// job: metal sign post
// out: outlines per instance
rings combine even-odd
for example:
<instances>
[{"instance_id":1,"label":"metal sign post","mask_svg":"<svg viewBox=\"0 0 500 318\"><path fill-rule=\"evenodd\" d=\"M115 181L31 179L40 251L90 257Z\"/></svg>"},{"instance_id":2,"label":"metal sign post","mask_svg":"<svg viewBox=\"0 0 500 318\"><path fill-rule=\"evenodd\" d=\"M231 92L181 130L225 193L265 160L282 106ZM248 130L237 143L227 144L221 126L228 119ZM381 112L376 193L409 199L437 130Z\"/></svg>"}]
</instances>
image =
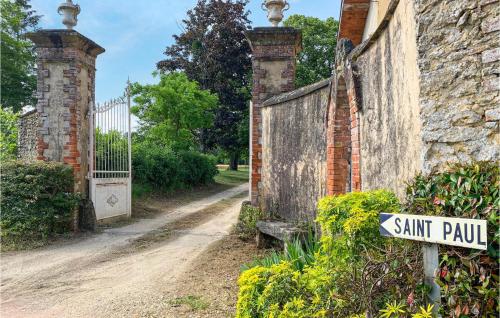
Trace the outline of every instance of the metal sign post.
<instances>
[{"instance_id":1,"label":"metal sign post","mask_svg":"<svg viewBox=\"0 0 500 318\"><path fill-rule=\"evenodd\" d=\"M439 261L438 244L457 246L468 248L483 250L487 250L487 221L485 220L428 216L404 214L396 214L380 213L380 226L379 231L382 236L400 238L425 242L423 249L423 254L425 283L432 287L428 296L430 303L434 305L433 310L434 315L438 315L440 303L440 287L435 281L439 266Z\"/></svg>"},{"instance_id":2,"label":"metal sign post","mask_svg":"<svg viewBox=\"0 0 500 318\"><path fill-rule=\"evenodd\" d=\"M429 244L425 243L422 248L423 253L424 273L424 280L426 285L431 286L431 290L427 296L430 303L434 305L433 308L433 313L436 317L438 314L441 299L440 286L436 283L435 279L438 272L439 266L439 253L438 244Z\"/></svg>"}]
</instances>

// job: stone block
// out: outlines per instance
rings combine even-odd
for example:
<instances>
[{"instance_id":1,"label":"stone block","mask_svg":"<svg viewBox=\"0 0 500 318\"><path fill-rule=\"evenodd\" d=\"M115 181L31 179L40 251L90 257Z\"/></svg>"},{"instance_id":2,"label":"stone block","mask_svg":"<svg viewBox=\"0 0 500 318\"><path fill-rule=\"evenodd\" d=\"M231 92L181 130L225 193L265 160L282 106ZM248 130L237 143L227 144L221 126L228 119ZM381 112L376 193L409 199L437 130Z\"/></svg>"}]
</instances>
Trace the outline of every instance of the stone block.
<instances>
[{"instance_id":1,"label":"stone block","mask_svg":"<svg viewBox=\"0 0 500 318\"><path fill-rule=\"evenodd\" d=\"M498 92L500 89L500 78L497 76L491 76L483 80L483 88L485 92Z\"/></svg>"},{"instance_id":2,"label":"stone block","mask_svg":"<svg viewBox=\"0 0 500 318\"><path fill-rule=\"evenodd\" d=\"M480 0L479 4L482 6L489 5L487 4L492 4L500 1L498 0Z\"/></svg>"},{"instance_id":3,"label":"stone block","mask_svg":"<svg viewBox=\"0 0 500 318\"><path fill-rule=\"evenodd\" d=\"M485 111L485 120L488 121L499 121L500 119L500 111L499 107L496 107L496 108Z\"/></svg>"},{"instance_id":4,"label":"stone block","mask_svg":"<svg viewBox=\"0 0 500 318\"><path fill-rule=\"evenodd\" d=\"M481 27L482 31L485 33L489 33L493 32L498 31L500 30L500 19L497 17L492 17L482 22Z\"/></svg>"},{"instance_id":5,"label":"stone block","mask_svg":"<svg viewBox=\"0 0 500 318\"><path fill-rule=\"evenodd\" d=\"M495 62L500 60L500 48L494 48L484 51L482 54L482 63L488 63Z\"/></svg>"},{"instance_id":6,"label":"stone block","mask_svg":"<svg viewBox=\"0 0 500 318\"><path fill-rule=\"evenodd\" d=\"M257 228L259 232L272 237L283 242L291 242L295 239L299 238L307 234L307 232L293 224L280 221L257 221Z\"/></svg>"}]
</instances>

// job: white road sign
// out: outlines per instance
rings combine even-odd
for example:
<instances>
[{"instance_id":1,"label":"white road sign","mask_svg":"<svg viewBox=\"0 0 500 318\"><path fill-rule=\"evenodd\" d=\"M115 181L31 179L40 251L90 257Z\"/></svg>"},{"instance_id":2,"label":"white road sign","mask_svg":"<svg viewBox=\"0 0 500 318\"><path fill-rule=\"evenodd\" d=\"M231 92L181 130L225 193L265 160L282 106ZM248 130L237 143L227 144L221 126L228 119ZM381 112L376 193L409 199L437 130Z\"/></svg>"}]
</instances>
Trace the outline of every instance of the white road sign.
<instances>
[{"instance_id":1,"label":"white road sign","mask_svg":"<svg viewBox=\"0 0 500 318\"><path fill-rule=\"evenodd\" d=\"M487 249L487 220L456 218L440 217L403 214L396 214L380 213L380 234L384 236L401 238L420 241L485 250Z\"/></svg>"}]
</instances>

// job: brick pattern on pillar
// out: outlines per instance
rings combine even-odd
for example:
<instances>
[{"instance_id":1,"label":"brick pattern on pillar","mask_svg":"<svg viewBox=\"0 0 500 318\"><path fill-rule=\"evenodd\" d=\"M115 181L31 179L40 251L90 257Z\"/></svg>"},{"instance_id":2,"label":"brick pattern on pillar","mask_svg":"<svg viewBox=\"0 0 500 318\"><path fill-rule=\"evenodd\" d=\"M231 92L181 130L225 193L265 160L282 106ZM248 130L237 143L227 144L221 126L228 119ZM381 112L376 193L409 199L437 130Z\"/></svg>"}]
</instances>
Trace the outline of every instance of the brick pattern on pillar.
<instances>
[{"instance_id":1,"label":"brick pattern on pillar","mask_svg":"<svg viewBox=\"0 0 500 318\"><path fill-rule=\"evenodd\" d=\"M353 86L347 91L348 97L350 120L351 153L351 191L361 191L361 162L360 149L359 116L358 107L356 101L356 94Z\"/></svg>"},{"instance_id":2,"label":"brick pattern on pillar","mask_svg":"<svg viewBox=\"0 0 500 318\"><path fill-rule=\"evenodd\" d=\"M345 82L341 79L337 83L335 95L330 105L330 115L327 135L328 139L327 146L327 168L328 172L327 185L327 191L329 195L346 193L350 186L351 144L351 119Z\"/></svg>"},{"instance_id":3,"label":"brick pattern on pillar","mask_svg":"<svg viewBox=\"0 0 500 318\"><path fill-rule=\"evenodd\" d=\"M104 49L77 32L68 30L41 30L27 35L35 43L37 56L37 103L36 110L39 116L39 128L37 134L37 160L54 161L65 163L73 168L75 179L75 191L87 194L86 178L88 170L88 154L89 134L88 109L89 103L95 99L95 61L98 54L103 53Z\"/></svg>"},{"instance_id":4,"label":"brick pattern on pillar","mask_svg":"<svg viewBox=\"0 0 500 318\"><path fill-rule=\"evenodd\" d=\"M261 106L264 101L275 95L293 90L294 86L296 67L296 56L301 48L301 33L297 29L282 27L267 27L265 28L256 28L247 32L246 35L252 49L252 66L253 74L252 107L251 111L252 119L250 130L252 143L251 148L251 199L252 205L256 206L260 205L259 200L259 192L261 183L262 153L262 127Z\"/></svg>"},{"instance_id":5,"label":"brick pattern on pillar","mask_svg":"<svg viewBox=\"0 0 500 318\"><path fill-rule=\"evenodd\" d=\"M329 112L327 138L327 195L334 195L343 194L350 191L361 191L360 160L360 144L358 112L356 101L354 88L349 88L342 76L336 80L334 93L331 100Z\"/></svg>"}]
</instances>

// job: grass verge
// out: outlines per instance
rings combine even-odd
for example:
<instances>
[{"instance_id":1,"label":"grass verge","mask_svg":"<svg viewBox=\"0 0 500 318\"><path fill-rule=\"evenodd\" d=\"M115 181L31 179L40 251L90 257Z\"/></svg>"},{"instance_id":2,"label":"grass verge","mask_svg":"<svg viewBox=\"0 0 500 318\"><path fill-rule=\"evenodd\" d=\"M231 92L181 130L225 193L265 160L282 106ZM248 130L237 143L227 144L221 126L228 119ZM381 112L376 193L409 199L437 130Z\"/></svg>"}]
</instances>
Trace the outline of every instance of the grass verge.
<instances>
[{"instance_id":1,"label":"grass verge","mask_svg":"<svg viewBox=\"0 0 500 318\"><path fill-rule=\"evenodd\" d=\"M214 182L209 184L195 187L188 189L180 189L166 192L154 188L149 185L137 184L133 184L132 191L133 202L135 203L143 201L147 201L148 198L153 198L157 199L160 197L170 199L179 203L183 203L202 198L228 189L239 185L249 181L249 173L248 166L241 166L238 171L230 171L223 167L218 167L219 173L214 179ZM148 215L147 211L142 211L134 216L144 217L143 212ZM141 209L133 209L138 211Z\"/></svg>"},{"instance_id":2,"label":"grass verge","mask_svg":"<svg viewBox=\"0 0 500 318\"><path fill-rule=\"evenodd\" d=\"M194 311L207 309L209 305L209 303L199 296L191 295L187 295L189 296L179 297L174 299L169 302L171 306L177 307L176 306L186 305L190 307Z\"/></svg>"}]
</instances>

